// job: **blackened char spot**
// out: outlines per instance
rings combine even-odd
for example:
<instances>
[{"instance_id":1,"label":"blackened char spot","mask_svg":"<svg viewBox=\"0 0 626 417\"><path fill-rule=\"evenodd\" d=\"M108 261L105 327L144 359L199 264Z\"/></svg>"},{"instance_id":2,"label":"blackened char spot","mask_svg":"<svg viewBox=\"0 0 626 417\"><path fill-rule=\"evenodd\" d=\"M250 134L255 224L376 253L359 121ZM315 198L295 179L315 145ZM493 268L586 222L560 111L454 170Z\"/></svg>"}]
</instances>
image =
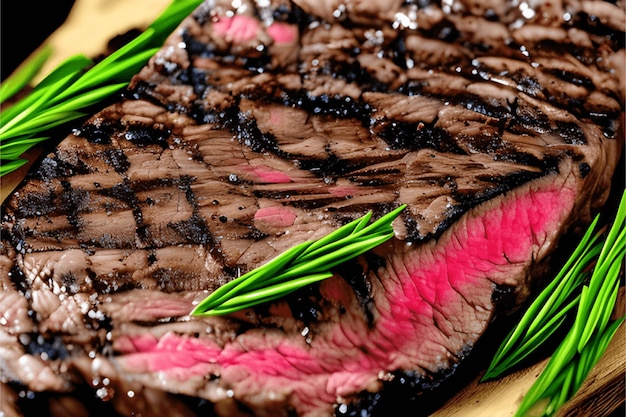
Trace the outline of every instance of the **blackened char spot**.
<instances>
[{"instance_id":1,"label":"blackened char spot","mask_svg":"<svg viewBox=\"0 0 626 417\"><path fill-rule=\"evenodd\" d=\"M514 132L518 126L523 131L527 129L536 131L537 132L543 132L551 130L550 120L547 115L537 108L533 108L529 106L515 106L512 113L511 121L508 128Z\"/></svg>"},{"instance_id":2,"label":"blackened char spot","mask_svg":"<svg viewBox=\"0 0 626 417\"><path fill-rule=\"evenodd\" d=\"M63 190L60 197L61 207L65 209L67 214L66 215L68 222L74 228L79 229L82 225L80 214L89 204L89 192L81 189L75 188L67 181L62 181L61 183Z\"/></svg>"},{"instance_id":3,"label":"blackened char spot","mask_svg":"<svg viewBox=\"0 0 626 417\"><path fill-rule=\"evenodd\" d=\"M437 127L432 124L427 124L420 122L412 123L393 121L388 121L379 124L380 130L377 131L378 135L394 149L405 149L414 151L427 148L443 152L459 154L466 154L456 144L451 138L448 132L441 128Z\"/></svg>"},{"instance_id":4,"label":"blackened char spot","mask_svg":"<svg viewBox=\"0 0 626 417\"><path fill-rule=\"evenodd\" d=\"M125 139L140 147L148 146L153 144L164 148L168 147L167 140L171 133L168 129L151 127L141 124L136 123L128 126L124 134Z\"/></svg>"},{"instance_id":5,"label":"blackened char spot","mask_svg":"<svg viewBox=\"0 0 626 417\"><path fill-rule=\"evenodd\" d=\"M106 145L111 143L111 137L119 130L119 121L113 121L106 120L90 123L86 123L78 129L73 132L77 136L86 138L89 142L97 144L102 144Z\"/></svg>"},{"instance_id":6,"label":"blackened char spot","mask_svg":"<svg viewBox=\"0 0 626 417\"><path fill-rule=\"evenodd\" d=\"M522 171L506 175L498 176L488 175L490 176L478 176L477 179L493 184L493 185L485 187L484 192L475 194L467 194L457 190L454 194L454 198L459 204L460 212L464 212L473 207L481 203L504 193L551 172L551 169L544 172L536 172ZM450 224L456 220L456 215L451 218L446 219Z\"/></svg>"},{"instance_id":7,"label":"blackened char spot","mask_svg":"<svg viewBox=\"0 0 626 417\"><path fill-rule=\"evenodd\" d=\"M407 53L405 39L403 36L398 36L390 43L389 48L389 52L391 60L398 66L403 69L407 70L407 59L412 59Z\"/></svg>"},{"instance_id":8,"label":"blackened char spot","mask_svg":"<svg viewBox=\"0 0 626 417\"><path fill-rule=\"evenodd\" d=\"M496 284L492 293L491 300L496 308L497 311L511 311L517 304L516 300L517 298L516 289L512 286L501 284Z\"/></svg>"},{"instance_id":9,"label":"blackened char spot","mask_svg":"<svg viewBox=\"0 0 626 417\"><path fill-rule=\"evenodd\" d=\"M294 3L288 4L290 5L282 4L277 6L272 12L272 16L275 21L285 22L291 24L297 24L300 29L303 29L309 26L315 19L312 15L305 13L299 6Z\"/></svg>"},{"instance_id":10,"label":"blackened char spot","mask_svg":"<svg viewBox=\"0 0 626 417\"><path fill-rule=\"evenodd\" d=\"M436 24L427 31L427 33L430 33L432 37L437 38L441 40L446 42L451 43L455 42L460 37L460 33L456 27L454 23L447 19L442 19Z\"/></svg>"},{"instance_id":11,"label":"blackened char spot","mask_svg":"<svg viewBox=\"0 0 626 417\"><path fill-rule=\"evenodd\" d=\"M326 178L331 178L345 175L354 170L361 168L364 164L357 164L351 161L345 160L340 158L329 149L326 149L327 158L298 159L298 165L300 169L307 170L316 175Z\"/></svg>"},{"instance_id":12,"label":"blackened char spot","mask_svg":"<svg viewBox=\"0 0 626 417\"><path fill-rule=\"evenodd\" d=\"M482 98L477 96L469 95L465 99L460 100L460 104L464 106L466 109L485 115L489 117L500 119L508 119L510 116L511 108L489 104L484 101L490 98Z\"/></svg>"},{"instance_id":13,"label":"blackened char spot","mask_svg":"<svg viewBox=\"0 0 626 417\"><path fill-rule=\"evenodd\" d=\"M17 208L17 216L21 218L27 218L35 216L45 215L56 210L56 206L54 203L54 193L49 190L44 193L29 193L25 195L20 202L19 206Z\"/></svg>"},{"instance_id":14,"label":"blackened char spot","mask_svg":"<svg viewBox=\"0 0 626 417\"><path fill-rule=\"evenodd\" d=\"M424 88L428 86L428 81L422 80L409 80L398 88L398 92L404 94L408 96L426 96L424 93Z\"/></svg>"},{"instance_id":15,"label":"blackened char spot","mask_svg":"<svg viewBox=\"0 0 626 417\"><path fill-rule=\"evenodd\" d=\"M541 92L543 87L537 79L529 75L525 72L521 70L517 70L510 75L513 81L515 81L519 90L529 95L534 96Z\"/></svg>"},{"instance_id":16,"label":"blackened char spot","mask_svg":"<svg viewBox=\"0 0 626 417\"><path fill-rule=\"evenodd\" d=\"M193 182L193 178L188 175L184 175L177 179L172 180L180 190L184 191L187 202L194 208L194 210L198 208L197 204L196 197L191 186Z\"/></svg>"},{"instance_id":17,"label":"blackened char spot","mask_svg":"<svg viewBox=\"0 0 626 417\"><path fill-rule=\"evenodd\" d=\"M589 165L587 163L583 162L582 162L580 163L579 164L579 170L581 177L581 178L585 178L589 173L591 169Z\"/></svg>"},{"instance_id":18,"label":"blackened char spot","mask_svg":"<svg viewBox=\"0 0 626 417\"><path fill-rule=\"evenodd\" d=\"M319 301L322 297L319 293L319 286L314 284L298 290L286 296L284 299L288 304L294 318L301 321L306 325L308 325L317 321L320 313L319 309L320 309Z\"/></svg>"},{"instance_id":19,"label":"blackened char spot","mask_svg":"<svg viewBox=\"0 0 626 417\"><path fill-rule=\"evenodd\" d=\"M214 56L214 51L215 47L213 43L200 41L192 36L186 28L182 33L182 39L186 50L190 57L204 57L209 58Z\"/></svg>"},{"instance_id":20,"label":"blackened char spot","mask_svg":"<svg viewBox=\"0 0 626 417\"><path fill-rule=\"evenodd\" d=\"M617 137L620 126L620 115L615 113L599 112L594 112L589 115L593 122L599 126L603 129L603 133L606 138L613 139Z\"/></svg>"},{"instance_id":21,"label":"blackened char spot","mask_svg":"<svg viewBox=\"0 0 626 417\"><path fill-rule=\"evenodd\" d=\"M31 297L30 291L30 286L29 281L24 274L21 268L19 268L16 263L11 270L9 274L8 274L12 284L14 285L16 289L26 296L27 298ZM14 243L18 252L23 251L24 247L24 241L19 241Z\"/></svg>"},{"instance_id":22,"label":"blackened char spot","mask_svg":"<svg viewBox=\"0 0 626 417\"><path fill-rule=\"evenodd\" d=\"M130 166L128 159L124 153L121 149L107 149L101 153L104 159L108 165L112 166L115 171L120 174L124 174Z\"/></svg>"},{"instance_id":23,"label":"blackened char spot","mask_svg":"<svg viewBox=\"0 0 626 417\"><path fill-rule=\"evenodd\" d=\"M586 138L584 133L581 127L577 124L573 122L556 121L556 128L558 133L563 139L565 143L573 145L581 145L586 143Z\"/></svg>"},{"instance_id":24,"label":"blackened char spot","mask_svg":"<svg viewBox=\"0 0 626 417\"><path fill-rule=\"evenodd\" d=\"M260 130L255 119L251 117L248 113L242 112L238 112L235 117L230 118L225 121L226 126L235 134L240 143L247 146L255 152L270 152L279 156L285 156L285 153L281 151L273 134L269 133L265 133Z\"/></svg>"},{"instance_id":25,"label":"blackened char spot","mask_svg":"<svg viewBox=\"0 0 626 417\"><path fill-rule=\"evenodd\" d=\"M358 83L359 87L364 91L381 92L389 92L389 86L385 83L376 78L374 73L372 73L362 66L360 62L354 58L344 61L330 61L321 68L321 73L325 75L329 75L336 79L342 79L349 83ZM358 49L351 49L346 51L346 54L356 57L361 51ZM348 21L346 20L344 24Z\"/></svg>"},{"instance_id":26,"label":"blackened char spot","mask_svg":"<svg viewBox=\"0 0 626 417\"><path fill-rule=\"evenodd\" d=\"M37 170L33 170L27 177L46 181L57 178L68 177L74 175L81 175L90 173L91 169L85 162L79 159L71 163L68 161L61 159L56 153L43 158Z\"/></svg>"},{"instance_id":27,"label":"blackened char spot","mask_svg":"<svg viewBox=\"0 0 626 417\"><path fill-rule=\"evenodd\" d=\"M181 71L178 75L178 78L183 84L190 85L193 87L194 92L197 96L202 97L208 86L207 77L205 71L192 66L191 66Z\"/></svg>"},{"instance_id":28,"label":"blackened char spot","mask_svg":"<svg viewBox=\"0 0 626 417\"><path fill-rule=\"evenodd\" d=\"M195 244L204 245L210 244L215 245L215 241L204 219L197 214L193 214L189 219L178 221L167 225L180 234L187 242Z\"/></svg>"},{"instance_id":29,"label":"blackened char spot","mask_svg":"<svg viewBox=\"0 0 626 417\"><path fill-rule=\"evenodd\" d=\"M364 103L347 96L335 95L331 96L326 94L315 96L304 90L297 91L285 92L281 98L284 105L290 107L297 107L315 115L330 116L338 118L353 118L361 121L365 125L369 125L371 112L371 107L368 103Z\"/></svg>"}]
</instances>

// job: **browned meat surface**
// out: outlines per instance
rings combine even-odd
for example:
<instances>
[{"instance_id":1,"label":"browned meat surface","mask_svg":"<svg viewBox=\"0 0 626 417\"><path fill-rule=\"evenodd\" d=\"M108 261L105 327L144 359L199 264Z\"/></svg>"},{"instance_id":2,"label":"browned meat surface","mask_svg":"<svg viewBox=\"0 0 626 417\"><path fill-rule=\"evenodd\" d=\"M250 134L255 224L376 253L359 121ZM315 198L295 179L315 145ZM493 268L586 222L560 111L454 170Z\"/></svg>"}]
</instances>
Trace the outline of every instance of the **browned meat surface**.
<instances>
[{"instance_id":1,"label":"browned meat surface","mask_svg":"<svg viewBox=\"0 0 626 417\"><path fill-rule=\"evenodd\" d=\"M505 313L528 297L532 281L543 278L549 257L563 235L584 225L604 205L623 145L624 79L624 5L592 0L540 3L448 1L438 2L208 1L182 24L162 49L134 79L122 98L92 117L45 158L2 208L0 259L0 367L9 405L17 413L45 404L52 415L154 415L167 408L170 415L269 416L383 415L389 396L405 396L412 416L420 413L417 400L433 394L467 356L499 310ZM208 292L302 241L318 238L370 210L378 217L402 204L409 206L394 224L396 238L336 270L330 279L276 302L226 317L192 318L187 314Z\"/></svg>"}]
</instances>

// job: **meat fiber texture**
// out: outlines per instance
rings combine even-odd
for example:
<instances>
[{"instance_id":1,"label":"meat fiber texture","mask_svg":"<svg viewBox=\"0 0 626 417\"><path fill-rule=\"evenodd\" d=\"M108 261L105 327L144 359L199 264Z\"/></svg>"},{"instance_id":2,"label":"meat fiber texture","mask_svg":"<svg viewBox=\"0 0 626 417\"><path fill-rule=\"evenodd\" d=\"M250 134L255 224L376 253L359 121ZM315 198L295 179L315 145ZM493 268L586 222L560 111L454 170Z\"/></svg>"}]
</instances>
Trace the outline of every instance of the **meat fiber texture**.
<instances>
[{"instance_id":1,"label":"meat fiber texture","mask_svg":"<svg viewBox=\"0 0 626 417\"><path fill-rule=\"evenodd\" d=\"M624 8L622 2L582 1L519 2L489 1L249 1L208 1L187 18L133 81L119 101L99 111L46 155L2 208L0 360L5 413L20 415L44 403L50 415L158 415L279 416L375 415L384 412L385 397L403 383L407 397L428 399L465 359L499 311L505 312L527 299L533 282L543 278L561 236L580 230L605 203L624 140ZM215 288L300 242L315 239L372 210L375 218L405 203L408 207L394 223L395 239L334 270L334 277L275 302L224 317L190 318L190 310Z\"/></svg>"}]
</instances>

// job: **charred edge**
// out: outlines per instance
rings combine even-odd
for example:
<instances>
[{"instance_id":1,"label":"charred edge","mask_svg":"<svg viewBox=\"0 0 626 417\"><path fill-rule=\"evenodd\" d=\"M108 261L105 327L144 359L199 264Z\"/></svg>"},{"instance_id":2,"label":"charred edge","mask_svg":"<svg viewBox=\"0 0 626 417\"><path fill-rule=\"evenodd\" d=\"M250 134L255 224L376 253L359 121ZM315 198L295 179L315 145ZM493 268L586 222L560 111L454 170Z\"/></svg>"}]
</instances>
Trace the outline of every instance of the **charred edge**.
<instances>
[{"instance_id":1,"label":"charred edge","mask_svg":"<svg viewBox=\"0 0 626 417\"><path fill-rule=\"evenodd\" d=\"M394 121L386 121L379 124L380 129L377 129L377 134L394 149L404 149L414 151L425 149L432 149L441 152L460 154L466 154L452 139L449 133L441 128L434 126L436 122L430 123L417 122L415 123L410 123Z\"/></svg>"},{"instance_id":2,"label":"charred edge","mask_svg":"<svg viewBox=\"0 0 626 417\"><path fill-rule=\"evenodd\" d=\"M421 374L414 371L396 371L391 374L390 380L383 382L383 388L379 391L374 393L368 392L361 393L353 403L338 405L335 410L335 417L382 417L387 415L392 408L398 416L426 417L436 410L451 396L459 382L456 374L459 366L455 363L448 369L443 369L433 374ZM467 356L468 352L462 352L461 357Z\"/></svg>"},{"instance_id":3,"label":"charred edge","mask_svg":"<svg viewBox=\"0 0 626 417\"><path fill-rule=\"evenodd\" d=\"M518 304L516 301L518 295L514 286L502 284L495 284L491 299L492 302L495 307L495 311L512 311Z\"/></svg>"},{"instance_id":4,"label":"charred edge","mask_svg":"<svg viewBox=\"0 0 626 417\"><path fill-rule=\"evenodd\" d=\"M457 191L454 194L455 201L459 202L459 211L464 212L475 206L476 206L499 195L503 194L521 185L546 175L549 173L558 171L558 164L546 170L542 173L524 171L513 173L503 176L496 176L476 177L478 179L492 183L493 185L485 188L484 192L479 194L467 195ZM449 220L452 222L456 221L456 217Z\"/></svg>"},{"instance_id":5,"label":"charred edge","mask_svg":"<svg viewBox=\"0 0 626 417\"><path fill-rule=\"evenodd\" d=\"M488 182L494 185L486 187L484 193L468 195L458 191L454 185L454 178L449 178L452 190L452 195L456 203L451 205L446 212L444 218L439 224L434 232L424 235L419 230L418 222L407 215L404 220L407 231L407 241L412 242L419 242L424 240L438 237L470 209L484 202L513 189L524 183L529 182L545 175L550 172L557 170L557 165L548 169L542 173L523 171L503 176L476 177L480 180Z\"/></svg>"}]
</instances>

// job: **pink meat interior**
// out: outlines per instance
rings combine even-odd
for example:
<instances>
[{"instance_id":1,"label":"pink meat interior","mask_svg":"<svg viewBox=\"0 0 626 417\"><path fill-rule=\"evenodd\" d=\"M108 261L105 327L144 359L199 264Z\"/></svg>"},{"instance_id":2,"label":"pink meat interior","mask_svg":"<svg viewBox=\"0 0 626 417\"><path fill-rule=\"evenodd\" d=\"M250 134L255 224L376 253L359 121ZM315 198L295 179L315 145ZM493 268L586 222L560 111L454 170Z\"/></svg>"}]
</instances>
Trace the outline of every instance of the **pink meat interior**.
<instances>
[{"instance_id":1,"label":"pink meat interior","mask_svg":"<svg viewBox=\"0 0 626 417\"><path fill-rule=\"evenodd\" d=\"M340 309L341 305L355 302L353 293L344 279L336 276L320 284L320 292L328 302L336 307L337 316L316 327L299 329L303 337L284 337L284 333L291 330L276 328L254 328L226 340L208 335L194 337L168 332L159 337L149 332L120 336L113 344L121 355L119 359L124 369L133 373L160 373L163 377L183 380L216 376L215 383L223 387L223 396L237 396L228 387L245 385L247 395L272 387L276 399L290 396L305 409L319 407L321 403L332 404L339 398L377 387L385 377L383 370L419 369L433 373L444 368L473 343L483 331L492 314L493 307L491 296L495 285L514 285L543 247L555 238L555 231L574 204L575 190L563 185L543 181L542 185L532 184L485 203L466 214L437 240L411 247L397 240L386 253L387 264L370 276L375 304L373 324L367 322L351 308ZM324 398L309 393L326 393ZM281 311L280 302L273 311Z\"/></svg>"}]
</instances>

